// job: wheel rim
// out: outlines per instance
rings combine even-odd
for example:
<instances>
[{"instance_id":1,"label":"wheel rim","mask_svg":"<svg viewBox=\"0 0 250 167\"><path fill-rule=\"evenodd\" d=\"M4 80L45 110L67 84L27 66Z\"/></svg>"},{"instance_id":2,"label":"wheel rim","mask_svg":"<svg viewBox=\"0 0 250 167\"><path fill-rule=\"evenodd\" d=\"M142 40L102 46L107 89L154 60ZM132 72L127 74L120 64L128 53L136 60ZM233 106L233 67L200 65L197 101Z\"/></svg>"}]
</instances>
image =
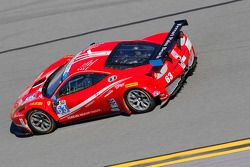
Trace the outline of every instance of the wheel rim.
<instances>
[{"instance_id":1,"label":"wheel rim","mask_svg":"<svg viewBox=\"0 0 250 167\"><path fill-rule=\"evenodd\" d=\"M140 90L131 90L128 94L127 96L127 100L130 106L134 109L140 111L144 111L148 109L149 109L150 105L150 100L148 95L144 92Z\"/></svg>"},{"instance_id":2,"label":"wheel rim","mask_svg":"<svg viewBox=\"0 0 250 167\"><path fill-rule=\"evenodd\" d=\"M48 131L51 127L52 126L50 118L44 113L40 111L38 111L33 113L32 113L30 117L30 122L33 127L38 130L44 132Z\"/></svg>"}]
</instances>

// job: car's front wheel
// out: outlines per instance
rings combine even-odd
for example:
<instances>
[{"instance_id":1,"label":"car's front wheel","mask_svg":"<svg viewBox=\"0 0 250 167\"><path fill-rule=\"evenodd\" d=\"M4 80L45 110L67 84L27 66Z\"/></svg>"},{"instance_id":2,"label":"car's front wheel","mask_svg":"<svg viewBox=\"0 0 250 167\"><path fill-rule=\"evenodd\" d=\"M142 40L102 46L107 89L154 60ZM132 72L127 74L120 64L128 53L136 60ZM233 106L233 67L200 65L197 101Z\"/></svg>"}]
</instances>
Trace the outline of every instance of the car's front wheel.
<instances>
[{"instance_id":1,"label":"car's front wheel","mask_svg":"<svg viewBox=\"0 0 250 167\"><path fill-rule=\"evenodd\" d=\"M137 114L144 113L151 111L155 108L156 104L155 99L149 94L145 91L140 89L130 89L132 90L128 90L125 94L125 101L127 105L131 111Z\"/></svg>"},{"instance_id":2,"label":"car's front wheel","mask_svg":"<svg viewBox=\"0 0 250 167\"><path fill-rule=\"evenodd\" d=\"M56 128L56 124L54 120L51 116L44 112L45 111L35 109L29 112L27 117L28 123L30 127L34 134L40 134L38 135L47 134L53 132Z\"/></svg>"}]
</instances>

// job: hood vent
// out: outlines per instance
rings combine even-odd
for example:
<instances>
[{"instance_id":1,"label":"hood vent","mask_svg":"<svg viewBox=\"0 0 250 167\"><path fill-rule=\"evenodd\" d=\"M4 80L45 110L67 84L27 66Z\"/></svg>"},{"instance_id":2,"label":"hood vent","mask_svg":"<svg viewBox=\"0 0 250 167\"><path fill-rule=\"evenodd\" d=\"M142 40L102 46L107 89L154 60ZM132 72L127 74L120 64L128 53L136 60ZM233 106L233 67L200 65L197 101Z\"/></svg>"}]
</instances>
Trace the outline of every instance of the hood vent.
<instances>
[{"instance_id":1,"label":"hood vent","mask_svg":"<svg viewBox=\"0 0 250 167\"><path fill-rule=\"evenodd\" d=\"M42 83L46 80L46 77L45 77L43 78L42 78L35 82L33 86L31 87L36 87L36 86L41 84Z\"/></svg>"}]
</instances>

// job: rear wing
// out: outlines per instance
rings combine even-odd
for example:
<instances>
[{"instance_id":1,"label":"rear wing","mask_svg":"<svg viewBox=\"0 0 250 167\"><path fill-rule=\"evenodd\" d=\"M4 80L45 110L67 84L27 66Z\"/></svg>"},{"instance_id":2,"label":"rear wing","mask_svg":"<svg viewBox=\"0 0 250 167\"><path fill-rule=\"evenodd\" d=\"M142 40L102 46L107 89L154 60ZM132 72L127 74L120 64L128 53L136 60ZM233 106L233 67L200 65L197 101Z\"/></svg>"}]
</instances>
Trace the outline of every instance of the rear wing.
<instances>
[{"instance_id":1,"label":"rear wing","mask_svg":"<svg viewBox=\"0 0 250 167\"><path fill-rule=\"evenodd\" d=\"M177 20L168 34L168 35L164 41L162 45L160 50L154 59L157 59L155 60L153 60L149 62L154 66L153 63L155 61L155 62L159 59L161 59L163 62L171 52L173 48L176 43L178 38L181 31L180 31L183 26L187 26L188 24L187 20ZM159 60L158 63L159 66L161 63L159 64Z\"/></svg>"}]
</instances>

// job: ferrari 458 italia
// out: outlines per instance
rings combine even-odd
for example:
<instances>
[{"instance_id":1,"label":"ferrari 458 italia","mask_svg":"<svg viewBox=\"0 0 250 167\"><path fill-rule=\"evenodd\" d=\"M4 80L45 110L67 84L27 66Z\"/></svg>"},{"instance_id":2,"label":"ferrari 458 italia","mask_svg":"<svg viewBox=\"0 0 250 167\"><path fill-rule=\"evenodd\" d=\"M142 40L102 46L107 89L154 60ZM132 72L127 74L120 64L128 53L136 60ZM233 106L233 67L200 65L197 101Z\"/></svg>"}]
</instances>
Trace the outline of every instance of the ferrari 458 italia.
<instances>
[{"instance_id":1,"label":"ferrari 458 italia","mask_svg":"<svg viewBox=\"0 0 250 167\"><path fill-rule=\"evenodd\" d=\"M197 59L193 46L186 34L181 31L182 27L188 25L187 20L177 20L169 32L164 32L149 36L143 39L127 41L123 41L105 42L91 45L86 49L75 55L68 55L63 57L48 67L23 91L14 104L11 114L11 118L14 124L20 128L24 133L46 134L54 131L58 124L64 124L72 122L115 113L125 113L129 115L132 113L143 113L152 111L159 102L166 101L176 94L182 85L184 80L196 65Z\"/></svg>"}]
</instances>

